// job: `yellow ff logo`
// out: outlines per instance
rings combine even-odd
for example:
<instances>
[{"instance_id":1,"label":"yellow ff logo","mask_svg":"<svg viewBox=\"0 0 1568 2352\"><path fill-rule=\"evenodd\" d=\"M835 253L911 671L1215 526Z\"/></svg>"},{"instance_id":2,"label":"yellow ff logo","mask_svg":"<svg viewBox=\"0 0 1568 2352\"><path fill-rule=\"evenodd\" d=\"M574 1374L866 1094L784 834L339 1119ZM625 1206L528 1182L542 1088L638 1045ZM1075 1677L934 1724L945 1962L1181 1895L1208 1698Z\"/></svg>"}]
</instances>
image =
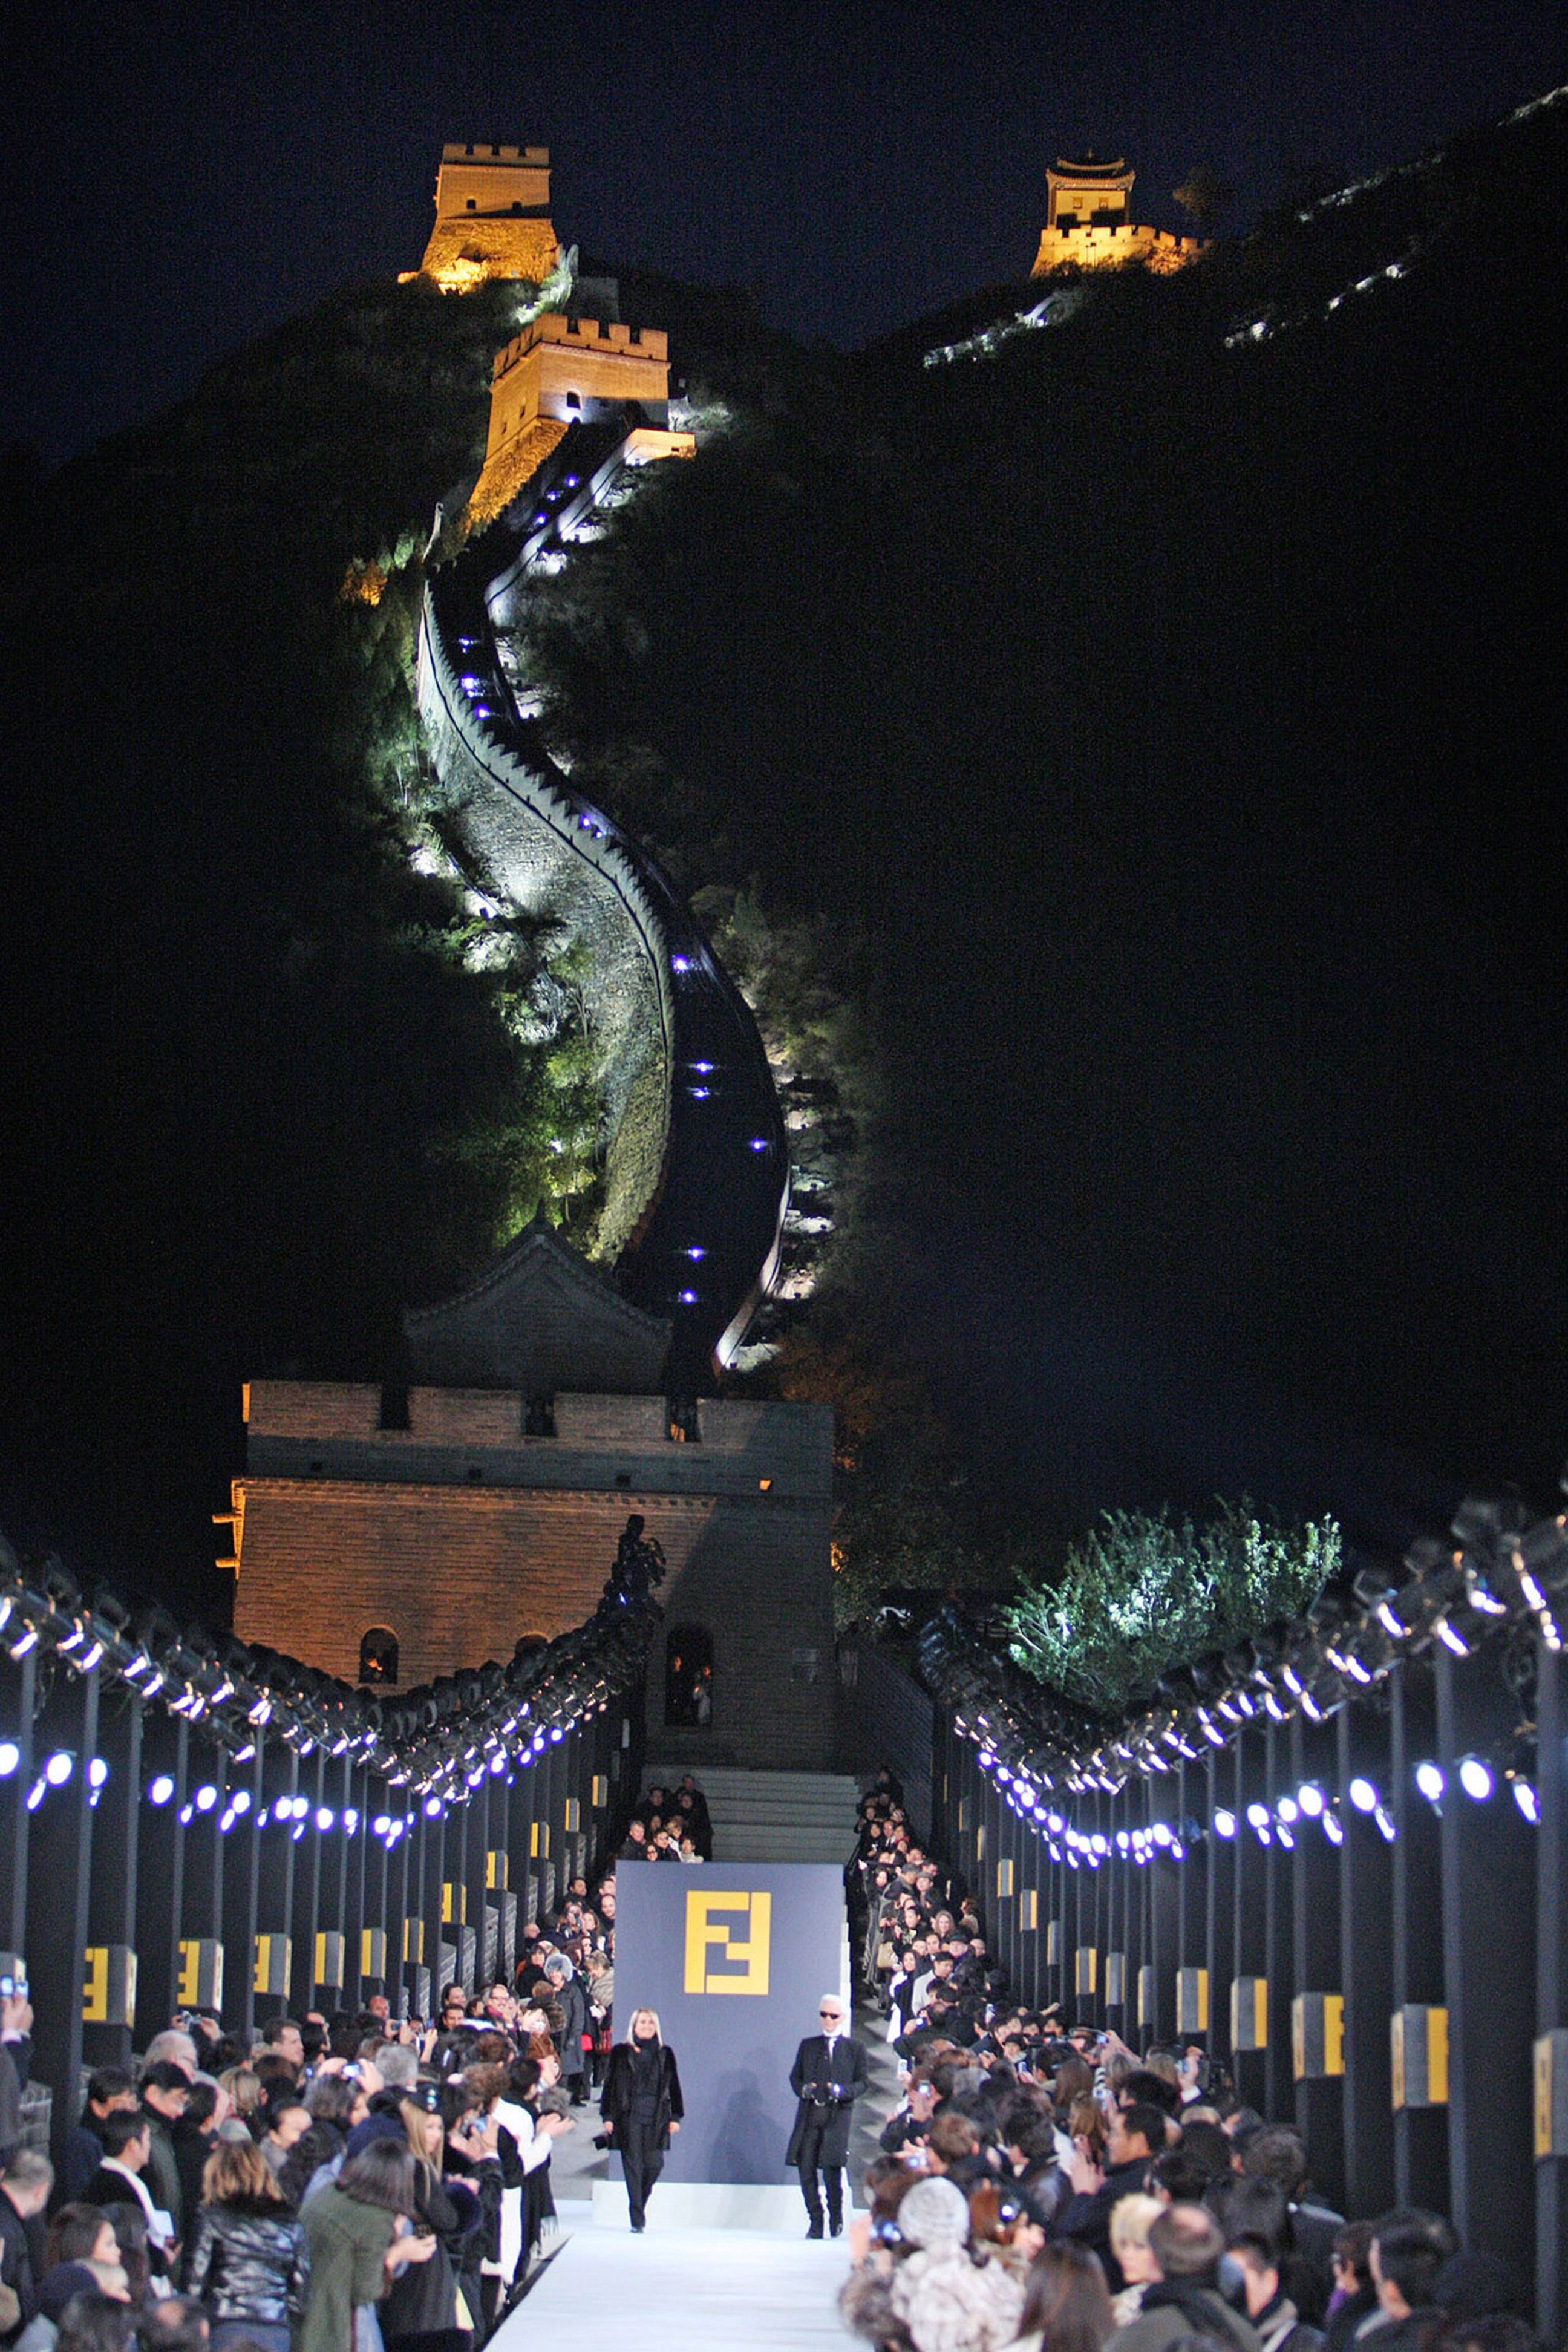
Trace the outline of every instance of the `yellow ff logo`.
<instances>
[{"instance_id":1,"label":"yellow ff logo","mask_svg":"<svg viewBox=\"0 0 1568 2352\"><path fill-rule=\"evenodd\" d=\"M772 1893L727 1893L689 1891L687 1897L684 1990L689 1994L742 1994L766 1996L769 1990L769 1960ZM721 1960L731 1965L717 1969L712 1963Z\"/></svg>"}]
</instances>

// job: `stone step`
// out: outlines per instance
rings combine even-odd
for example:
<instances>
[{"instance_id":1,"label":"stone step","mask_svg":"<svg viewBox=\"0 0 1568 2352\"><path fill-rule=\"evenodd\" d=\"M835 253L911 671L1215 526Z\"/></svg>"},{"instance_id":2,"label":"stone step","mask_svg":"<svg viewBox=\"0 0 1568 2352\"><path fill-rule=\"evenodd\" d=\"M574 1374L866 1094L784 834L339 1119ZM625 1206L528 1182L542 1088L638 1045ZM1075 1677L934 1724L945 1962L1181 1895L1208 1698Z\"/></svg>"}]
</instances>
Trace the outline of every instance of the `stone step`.
<instances>
[{"instance_id":1,"label":"stone step","mask_svg":"<svg viewBox=\"0 0 1568 2352\"><path fill-rule=\"evenodd\" d=\"M826 1864L842 1869L848 1861L853 1841L840 1832L773 1824L739 1824L715 1830L713 1860L718 1863L763 1862Z\"/></svg>"}]
</instances>

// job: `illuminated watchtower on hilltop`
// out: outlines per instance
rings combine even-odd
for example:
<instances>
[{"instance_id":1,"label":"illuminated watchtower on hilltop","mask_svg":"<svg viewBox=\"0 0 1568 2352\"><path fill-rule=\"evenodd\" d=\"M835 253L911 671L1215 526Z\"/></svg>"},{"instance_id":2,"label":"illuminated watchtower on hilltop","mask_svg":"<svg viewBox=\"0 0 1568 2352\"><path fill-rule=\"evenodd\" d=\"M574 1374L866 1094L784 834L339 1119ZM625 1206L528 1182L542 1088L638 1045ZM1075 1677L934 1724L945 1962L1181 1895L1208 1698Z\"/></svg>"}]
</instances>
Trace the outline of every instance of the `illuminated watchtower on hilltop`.
<instances>
[{"instance_id":1,"label":"illuminated watchtower on hilltop","mask_svg":"<svg viewBox=\"0 0 1568 2352\"><path fill-rule=\"evenodd\" d=\"M1078 160L1060 158L1047 173L1047 219L1031 276L1038 278L1066 267L1095 268L1121 267L1136 260L1159 274L1170 273L1195 258L1202 248L1199 241L1131 223L1129 205L1135 172L1121 159L1103 160L1089 156Z\"/></svg>"},{"instance_id":2,"label":"illuminated watchtower on hilltop","mask_svg":"<svg viewBox=\"0 0 1568 2352\"><path fill-rule=\"evenodd\" d=\"M493 278L519 278L542 283L555 267L560 251L549 215L550 150L544 147L448 143L443 146L435 194L436 218L420 268L446 291L466 291Z\"/></svg>"}]
</instances>

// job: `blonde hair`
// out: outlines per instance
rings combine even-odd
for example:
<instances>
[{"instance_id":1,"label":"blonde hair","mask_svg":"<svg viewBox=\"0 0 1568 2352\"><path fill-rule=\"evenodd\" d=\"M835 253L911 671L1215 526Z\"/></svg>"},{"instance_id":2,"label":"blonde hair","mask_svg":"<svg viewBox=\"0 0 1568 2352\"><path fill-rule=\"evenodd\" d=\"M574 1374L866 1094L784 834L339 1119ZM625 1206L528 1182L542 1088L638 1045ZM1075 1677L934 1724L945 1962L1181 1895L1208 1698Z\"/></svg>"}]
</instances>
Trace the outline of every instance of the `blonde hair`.
<instances>
[{"instance_id":1,"label":"blonde hair","mask_svg":"<svg viewBox=\"0 0 1568 2352\"><path fill-rule=\"evenodd\" d=\"M261 2105L262 2087L259 2076L248 2066L241 2065L224 2070L217 2077L219 2084L230 2096L237 2116L247 2118L255 2114Z\"/></svg>"},{"instance_id":2,"label":"blonde hair","mask_svg":"<svg viewBox=\"0 0 1568 2352\"><path fill-rule=\"evenodd\" d=\"M1127 2250L1147 2244L1151 2224L1164 2209L1160 2200L1152 2195L1131 2193L1117 2200L1111 2210L1109 2225L1110 2244L1112 2253L1119 2258Z\"/></svg>"},{"instance_id":3,"label":"blonde hair","mask_svg":"<svg viewBox=\"0 0 1568 2352\"><path fill-rule=\"evenodd\" d=\"M640 2017L650 2017L654 2024L656 2040L662 2047L662 2031L658 2012L651 2008L640 2007L629 2012L626 2035L628 2043L634 2041L636 2021Z\"/></svg>"},{"instance_id":4,"label":"blonde hair","mask_svg":"<svg viewBox=\"0 0 1568 2352\"><path fill-rule=\"evenodd\" d=\"M405 2097L399 2100L399 2112L405 2126L410 2147L416 2158L438 2176L444 2141L444 2131L441 2117Z\"/></svg>"},{"instance_id":5,"label":"blonde hair","mask_svg":"<svg viewBox=\"0 0 1568 2352\"><path fill-rule=\"evenodd\" d=\"M216 2205L242 2197L258 2197L281 2204L285 2201L264 2156L255 2142L247 2141L220 2141L203 2166L202 2196L204 2204Z\"/></svg>"}]
</instances>

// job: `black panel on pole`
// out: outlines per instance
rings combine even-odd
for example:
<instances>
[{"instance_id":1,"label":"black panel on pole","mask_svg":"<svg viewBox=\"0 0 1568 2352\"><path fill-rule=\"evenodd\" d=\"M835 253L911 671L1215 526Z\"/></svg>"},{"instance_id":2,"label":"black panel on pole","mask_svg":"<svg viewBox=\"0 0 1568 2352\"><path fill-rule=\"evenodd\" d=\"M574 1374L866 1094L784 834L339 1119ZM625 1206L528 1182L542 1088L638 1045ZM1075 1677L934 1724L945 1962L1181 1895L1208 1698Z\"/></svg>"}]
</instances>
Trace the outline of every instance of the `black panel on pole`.
<instances>
[{"instance_id":1,"label":"black panel on pole","mask_svg":"<svg viewBox=\"0 0 1568 2352\"><path fill-rule=\"evenodd\" d=\"M108 1777L95 1813L88 1941L93 1945L135 1949L139 1837L142 1819L142 1702L124 1687L100 1694L98 1736L99 1752L108 1766ZM132 2050L134 2023L93 2022L84 2025L83 2063L89 2069L101 2065L125 2066Z\"/></svg>"},{"instance_id":2,"label":"black panel on pole","mask_svg":"<svg viewBox=\"0 0 1568 2352\"><path fill-rule=\"evenodd\" d=\"M279 1817L279 1801L291 1802L300 1790L300 1759L292 1746L277 1737L258 1748L263 1768L263 1800L269 1818L258 1839L258 1937L279 1937L297 1943L294 1898L297 1845L292 1815ZM264 2021L289 2012L290 1994L281 1990L262 1994L252 1991L254 2014ZM254 1986L256 1955L254 1947L249 1958Z\"/></svg>"},{"instance_id":3,"label":"black panel on pole","mask_svg":"<svg viewBox=\"0 0 1568 2352\"><path fill-rule=\"evenodd\" d=\"M1442 2007L1445 1996L1441 1905L1441 1857L1437 1817L1415 1789L1414 1771L1419 1761L1436 1759L1436 1734L1431 1678L1401 1664L1391 1674L1386 1776L1377 1769L1385 1760L1375 1746L1375 1726L1358 1712L1352 1726L1352 1752L1365 1755L1360 1768L1383 1790L1398 1833L1392 1856L1391 2014L1409 2003ZM1446 2210L1448 2198L1448 2111L1446 2105L1402 2108L1394 2116L1394 2193L1399 2202ZM1355 1843L1372 1849L1373 1832L1367 1824Z\"/></svg>"},{"instance_id":4,"label":"black panel on pole","mask_svg":"<svg viewBox=\"0 0 1568 2352\"><path fill-rule=\"evenodd\" d=\"M179 1816L188 1798L188 1727L183 1718L150 1711L143 1723L142 1769L145 1790L162 1777L173 1780L173 1793L166 1801L154 1807L148 1796L143 1815L138 1874L138 2032L141 2039L168 2024L175 2004L178 1978L178 1947L184 1906L184 1833Z\"/></svg>"},{"instance_id":5,"label":"black panel on pole","mask_svg":"<svg viewBox=\"0 0 1568 2352\"><path fill-rule=\"evenodd\" d=\"M1568 1696L1561 1654L1542 1639L1536 1642L1537 1727L1536 1792L1540 1817L1537 1836L1536 2032L1542 2035L1568 2027L1568 1804L1565 1801L1564 1744L1568 1735ZM1544 2343L1560 2343L1568 2333L1568 2152L1535 2159L1537 2326Z\"/></svg>"},{"instance_id":6,"label":"black panel on pole","mask_svg":"<svg viewBox=\"0 0 1568 2352\"><path fill-rule=\"evenodd\" d=\"M1338 1854L1339 1976L1345 2000L1344 2189L1348 2210L1362 2217L1385 2210L1394 2201L1394 2118L1391 2101L1390 2020L1395 2004L1391 1937L1395 1863L1373 1825L1349 1804L1345 1793L1352 1778L1363 1775L1382 1790L1390 1781L1387 1738L1379 1718L1345 1708L1335 1718L1335 1766L1329 1786L1338 1793L1336 1811L1345 1834Z\"/></svg>"},{"instance_id":7,"label":"black panel on pole","mask_svg":"<svg viewBox=\"0 0 1568 2352\"><path fill-rule=\"evenodd\" d=\"M1528 1966L1500 1966L1494 1937L1476 1931L1483 1920L1521 1922L1531 1916L1534 1835L1500 1782L1486 1802L1475 1802L1456 1787L1457 1765L1468 1751L1491 1749L1510 1730L1516 1712L1491 1660L1458 1659L1440 1647L1435 1658L1439 1763L1448 1782L1441 1823L1444 1963L1448 2018L1450 2216L1463 2244L1498 2253L1524 2272L1531 2266L1531 2214L1518 2189L1531 2165L1532 2066L1535 1991Z\"/></svg>"},{"instance_id":8,"label":"black panel on pole","mask_svg":"<svg viewBox=\"0 0 1568 2352\"><path fill-rule=\"evenodd\" d=\"M5 1671L5 1703L0 1714L0 1736L7 1738L18 1748L18 1760L11 1774L0 1781L0 1932L5 1940L0 1948L25 1954L26 1943L30 1818L26 1802L35 1774L35 1711L37 1696L37 1654L29 1650L20 1661L0 1660Z\"/></svg>"},{"instance_id":9,"label":"black panel on pole","mask_svg":"<svg viewBox=\"0 0 1568 2352\"><path fill-rule=\"evenodd\" d=\"M42 1781L46 1791L31 1821L32 1898L28 1907L28 1970L35 2017L33 2032L35 2076L54 2092L53 2133L56 2147L79 2113L85 1968L94 1822L89 1767L97 1757L98 1669L80 1676L59 1664L38 1725L36 1768L40 1780L55 1754L70 1757L70 1776L62 1782Z\"/></svg>"}]
</instances>

